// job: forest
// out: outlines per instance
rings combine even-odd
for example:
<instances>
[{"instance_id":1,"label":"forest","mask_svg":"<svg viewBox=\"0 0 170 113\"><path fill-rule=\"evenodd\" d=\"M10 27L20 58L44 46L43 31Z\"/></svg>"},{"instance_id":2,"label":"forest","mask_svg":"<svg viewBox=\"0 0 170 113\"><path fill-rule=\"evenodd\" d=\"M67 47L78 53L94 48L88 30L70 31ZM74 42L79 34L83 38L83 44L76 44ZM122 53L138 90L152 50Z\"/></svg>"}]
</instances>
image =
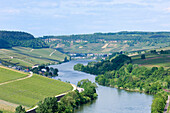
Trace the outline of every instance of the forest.
<instances>
[{"instance_id":1,"label":"forest","mask_svg":"<svg viewBox=\"0 0 170 113\"><path fill-rule=\"evenodd\" d=\"M25 47L38 48L45 48L49 47L45 42L40 39L36 38L32 35L28 33L24 32L14 31L0 31L0 48L9 48L17 46Z\"/></svg>"}]
</instances>

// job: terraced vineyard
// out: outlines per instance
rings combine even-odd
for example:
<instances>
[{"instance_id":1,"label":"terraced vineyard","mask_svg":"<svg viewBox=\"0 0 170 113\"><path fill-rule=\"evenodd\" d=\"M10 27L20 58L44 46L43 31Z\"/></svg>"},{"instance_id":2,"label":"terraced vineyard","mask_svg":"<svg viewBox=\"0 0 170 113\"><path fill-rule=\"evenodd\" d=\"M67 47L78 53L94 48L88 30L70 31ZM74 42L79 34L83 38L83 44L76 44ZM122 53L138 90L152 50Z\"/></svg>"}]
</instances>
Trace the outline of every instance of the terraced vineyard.
<instances>
[{"instance_id":1,"label":"terraced vineyard","mask_svg":"<svg viewBox=\"0 0 170 113\"><path fill-rule=\"evenodd\" d=\"M26 67L30 67L36 64L49 63L54 63L58 62L63 61L65 57L69 57L67 55L63 54L60 52L54 49L48 48L38 49L34 49L22 47L14 47L11 49L0 49L0 61L6 63L16 65L21 65Z\"/></svg>"},{"instance_id":2,"label":"terraced vineyard","mask_svg":"<svg viewBox=\"0 0 170 113\"><path fill-rule=\"evenodd\" d=\"M145 54L146 59L145 57L145 59L141 59L141 55L138 55L132 56L133 64L137 64L148 67L154 67L152 66L159 67L161 66L167 69L170 68L170 54Z\"/></svg>"}]
</instances>

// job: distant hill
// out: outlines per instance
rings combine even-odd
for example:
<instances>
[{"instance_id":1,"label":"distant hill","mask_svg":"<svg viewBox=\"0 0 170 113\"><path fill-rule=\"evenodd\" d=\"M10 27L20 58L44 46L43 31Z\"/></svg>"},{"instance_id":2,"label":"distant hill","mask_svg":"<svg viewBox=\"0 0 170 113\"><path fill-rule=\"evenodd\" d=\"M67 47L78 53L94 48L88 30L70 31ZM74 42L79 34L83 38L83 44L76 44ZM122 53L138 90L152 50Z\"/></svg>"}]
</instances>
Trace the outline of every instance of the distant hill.
<instances>
[{"instance_id":1,"label":"distant hill","mask_svg":"<svg viewBox=\"0 0 170 113\"><path fill-rule=\"evenodd\" d=\"M16 46L26 47L37 48L45 48L49 46L45 43L45 42L40 39L36 39L33 35L30 34L25 32L15 31L0 31L0 48L10 48Z\"/></svg>"},{"instance_id":2,"label":"distant hill","mask_svg":"<svg viewBox=\"0 0 170 113\"><path fill-rule=\"evenodd\" d=\"M106 53L113 52L126 51L130 51L143 50L156 48L165 47L170 45L170 32L147 32L133 31L135 32L121 31L123 32L111 33L101 33L87 34L73 35L53 36L47 36L39 37L42 39L50 45L50 47L57 48L65 52L76 52L80 53L84 52L95 53L99 53L103 52Z\"/></svg>"},{"instance_id":3,"label":"distant hill","mask_svg":"<svg viewBox=\"0 0 170 113\"><path fill-rule=\"evenodd\" d=\"M99 39L103 39L108 41L109 40L140 40L144 39L146 40L152 38L165 38L170 39L170 32L141 32L137 31L133 32L123 31L122 32L112 33L100 33L88 34L72 35L55 36L44 36L40 38L44 39L55 38L65 40L86 40L92 42L97 42L101 40Z\"/></svg>"}]
</instances>

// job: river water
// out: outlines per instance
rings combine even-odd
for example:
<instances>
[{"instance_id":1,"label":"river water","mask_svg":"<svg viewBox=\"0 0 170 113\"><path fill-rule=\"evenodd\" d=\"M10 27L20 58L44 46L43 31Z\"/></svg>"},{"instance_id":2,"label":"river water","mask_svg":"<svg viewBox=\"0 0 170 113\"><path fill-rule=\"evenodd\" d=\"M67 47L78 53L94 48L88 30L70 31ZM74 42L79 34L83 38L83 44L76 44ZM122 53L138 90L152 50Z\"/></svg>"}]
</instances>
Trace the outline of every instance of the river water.
<instances>
[{"instance_id":1,"label":"river water","mask_svg":"<svg viewBox=\"0 0 170 113\"><path fill-rule=\"evenodd\" d=\"M112 88L99 85L98 86L97 90L98 98L94 101L92 102L81 106L77 109L74 111L77 113L150 113L151 111L151 107L153 96L144 94L142 93L134 92L130 92L122 90L116 88ZM82 80L83 79L88 79L92 81L93 82L95 82L95 75L91 75L86 73L75 71L73 69L74 65L75 65L78 63L84 64L85 65L92 60L74 60L76 61L72 61L58 65L53 65L52 67L58 68L59 72L59 76L54 78L55 79L60 79L63 81L68 81L76 85L78 81Z\"/></svg>"}]
</instances>

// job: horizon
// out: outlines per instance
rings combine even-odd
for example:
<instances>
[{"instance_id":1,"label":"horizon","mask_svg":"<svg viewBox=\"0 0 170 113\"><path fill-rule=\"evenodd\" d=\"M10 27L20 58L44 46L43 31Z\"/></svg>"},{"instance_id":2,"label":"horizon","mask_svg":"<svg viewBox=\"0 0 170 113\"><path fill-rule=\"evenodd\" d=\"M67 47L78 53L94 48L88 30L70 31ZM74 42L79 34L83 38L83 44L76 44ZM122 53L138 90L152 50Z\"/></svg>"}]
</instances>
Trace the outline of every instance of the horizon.
<instances>
[{"instance_id":1,"label":"horizon","mask_svg":"<svg viewBox=\"0 0 170 113\"><path fill-rule=\"evenodd\" d=\"M0 29L4 30L17 31L23 31L28 32L32 34L37 37L47 35L52 35L59 36L63 35L82 34L88 34L102 32L106 33L107 32L132 31L149 31L153 32L162 31L170 31L170 20L169 22L170 14L170 0L152 0L148 1L144 0L145 1L137 0L82 0L78 1L74 0L67 0L63 1L59 0L58 1L52 0L40 0L36 1L32 0L27 1L19 0L0 0Z\"/></svg>"},{"instance_id":2,"label":"horizon","mask_svg":"<svg viewBox=\"0 0 170 113\"><path fill-rule=\"evenodd\" d=\"M17 30L0 30L0 31L4 31L15 32L23 32L28 33L32 35L36 38L42 37L45 36L65 36L78 35L89 35L97 33L103 33L101 34L108 33L113 33L126 32L154 32L158 33L161 32L170 33L170 31L129 31L131 30L127 31L123 31L111 32L100 32L86 33L81 33L73 34L69 34L55 35L50 34L46 35L36 36L30 32Z\"/></svg>"}]
</instances>

